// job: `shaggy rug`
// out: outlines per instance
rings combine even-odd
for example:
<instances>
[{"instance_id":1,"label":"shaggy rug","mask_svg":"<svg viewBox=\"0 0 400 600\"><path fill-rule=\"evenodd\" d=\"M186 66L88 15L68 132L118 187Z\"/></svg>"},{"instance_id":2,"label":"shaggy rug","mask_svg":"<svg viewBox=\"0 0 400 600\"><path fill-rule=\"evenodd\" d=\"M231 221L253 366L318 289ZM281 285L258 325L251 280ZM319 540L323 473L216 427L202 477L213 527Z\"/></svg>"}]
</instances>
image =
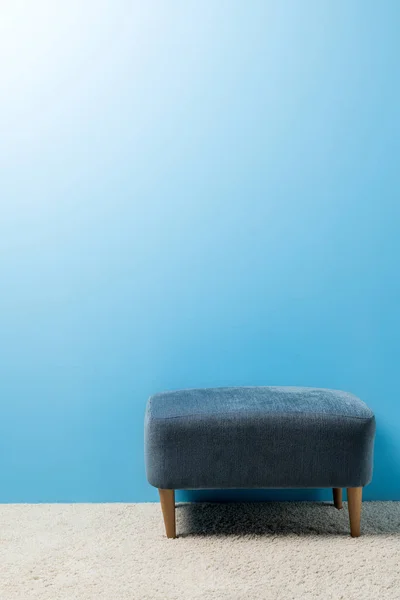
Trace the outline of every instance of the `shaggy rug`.
<instances>
[{"instance_id":1,"label":"shaggy rug","mask_svg":"<svg viewBox=\"0 0 400 600\"><path fill-rule=\"evenodd\" d=\"M353 540L349 535L347 503L340 512L327 503L178 504L176 512L178 539L169 540L165 537L159 504L25 505L0 505L0 600L126 600L174 600L333 599L400 600L400 502L367 502L363 504L362 537Z\"/></svg>"}]
</instances>

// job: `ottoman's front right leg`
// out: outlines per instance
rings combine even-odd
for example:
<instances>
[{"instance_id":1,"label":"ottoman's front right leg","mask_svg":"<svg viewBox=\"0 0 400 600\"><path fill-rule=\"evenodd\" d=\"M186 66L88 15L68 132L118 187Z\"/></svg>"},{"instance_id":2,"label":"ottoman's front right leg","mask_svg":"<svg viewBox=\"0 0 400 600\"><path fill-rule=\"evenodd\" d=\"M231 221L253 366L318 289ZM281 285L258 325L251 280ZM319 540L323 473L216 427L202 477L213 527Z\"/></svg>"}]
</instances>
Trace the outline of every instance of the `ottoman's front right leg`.
<instances>
[{"instance_id":1,"label":"ottoman's front right leg","mask_svg":"<svg viewBox=\"0 0 400 600\"><path fill-rule=\"evenodd\" d=\"M159 489L160 500L162 509L166 533L168 538L176 538L175 508L175 495L174 490L168 489Z\"/></svg>"},{"instance_id":2,"label":"ottoman's front right leg","mask_svg":"<svg viewBox=\"0 0 400 600\"><path fill-rule=\"evenodd\" d=\"M357 487L355 488L347 488L347 494L350 523L351 537L360 537L360 522L361 518L362 496L362 487Z\"/></svg>"}]
</instances>

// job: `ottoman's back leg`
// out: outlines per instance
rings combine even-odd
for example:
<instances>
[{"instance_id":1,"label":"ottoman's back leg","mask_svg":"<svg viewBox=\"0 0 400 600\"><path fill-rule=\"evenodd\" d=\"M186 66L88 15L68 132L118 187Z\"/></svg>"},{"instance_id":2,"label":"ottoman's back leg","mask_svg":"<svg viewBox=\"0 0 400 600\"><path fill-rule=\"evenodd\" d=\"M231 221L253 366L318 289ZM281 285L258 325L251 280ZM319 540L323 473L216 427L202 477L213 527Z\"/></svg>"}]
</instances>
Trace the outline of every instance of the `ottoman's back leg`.
<instances>
[{"instance_id":1,"label":"ottoman's back leg","mask_svg":"<svg viewBox=\"0 0 400 600\"><path fill-rule=\"evenodd\" d=\"M362 495L362 487L357 487L355 488L347 488L348 507L349 511L351 537L360 537L360 521L361 517Z\"/></svg>"},{"instance_id":2,"label":"ottoman's back leg","mask_svg":"<svg viewBox=\"0 0 400 600\"><path fill-rule=\"evenodd\" d=\"M166 489L159 489L160 500L162 509L166 533L168 538L176 538L175 508L175 495L174 490Z\"/></svg>"},{"instance_id":3,"label":"ottoman's back leg","mask_svg":"<svg viewBox=\"0 0 400 600\"><path fill-rule=\"evenodd\" d=\"M343 508L342 499L342 489L340 488L333 488L333 495L334 505L337 509L341 509Z\"/></svg>"}]
</instances>

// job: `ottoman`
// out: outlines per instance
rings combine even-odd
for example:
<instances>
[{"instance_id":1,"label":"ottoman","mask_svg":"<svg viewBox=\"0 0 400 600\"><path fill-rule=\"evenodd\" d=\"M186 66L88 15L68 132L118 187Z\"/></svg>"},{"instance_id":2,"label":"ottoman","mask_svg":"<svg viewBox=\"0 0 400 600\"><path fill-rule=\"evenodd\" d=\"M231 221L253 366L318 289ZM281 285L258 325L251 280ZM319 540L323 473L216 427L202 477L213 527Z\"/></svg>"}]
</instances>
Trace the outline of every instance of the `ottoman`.
<instances>
[{"instance_id":1,"label":"ottoman","mask_svg":"<svg viewBox=\"0 0 400 600\"><path fill-rule=\"evenodd\" d=\"M158 488L167 536L176 538L174 490L261 488L333 488L334 506L342 509L342 488L347 488L347 493L351 536L356 537L360 535L362 488L370 482L372 473L375 420L373 413L359 398L347 392L324 389L289 387L224 387L226 388L190 389L156 394L148 400L145 418L145 458L147 478L150 484Z\"/></svg>"}]
</instances>

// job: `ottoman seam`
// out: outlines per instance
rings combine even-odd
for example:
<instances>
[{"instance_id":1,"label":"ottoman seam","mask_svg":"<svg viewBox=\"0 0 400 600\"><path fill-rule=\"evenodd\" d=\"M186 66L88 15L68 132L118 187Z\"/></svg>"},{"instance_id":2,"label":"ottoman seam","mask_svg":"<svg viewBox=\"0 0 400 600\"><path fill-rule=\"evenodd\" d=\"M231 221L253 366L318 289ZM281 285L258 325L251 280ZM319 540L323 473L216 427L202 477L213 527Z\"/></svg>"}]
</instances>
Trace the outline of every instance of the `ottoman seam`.
<instances>
[{"instance_id":1,"label":"ottoman seam","mask_svg":"<svg viewBox=\"0 0 400 600\"><path fill-rule=\"evenodd\" d=\"M374 414L368 417L363 417L348 415L318 412L309 413L307 412L299 412L286 412L278 413L276 412L268 414L269 417L280 416L278 417L293 415L325 416L328 417L339 417L349 419L354 419L368 421L372 420L374 418ZM192 413L185 415L170 416L164 417L159 417L152 415L151 419L160 421L178 419L182 419L194 417L210 417L210 413ZM219 417L225 417L233 415L236 416L240 413L230 413L214 413ZM259 413L255 411L250 416L259 415L265 416L268 413ZM246 413L247 415L250 413Z\"/></svg>"}]
</instances>

